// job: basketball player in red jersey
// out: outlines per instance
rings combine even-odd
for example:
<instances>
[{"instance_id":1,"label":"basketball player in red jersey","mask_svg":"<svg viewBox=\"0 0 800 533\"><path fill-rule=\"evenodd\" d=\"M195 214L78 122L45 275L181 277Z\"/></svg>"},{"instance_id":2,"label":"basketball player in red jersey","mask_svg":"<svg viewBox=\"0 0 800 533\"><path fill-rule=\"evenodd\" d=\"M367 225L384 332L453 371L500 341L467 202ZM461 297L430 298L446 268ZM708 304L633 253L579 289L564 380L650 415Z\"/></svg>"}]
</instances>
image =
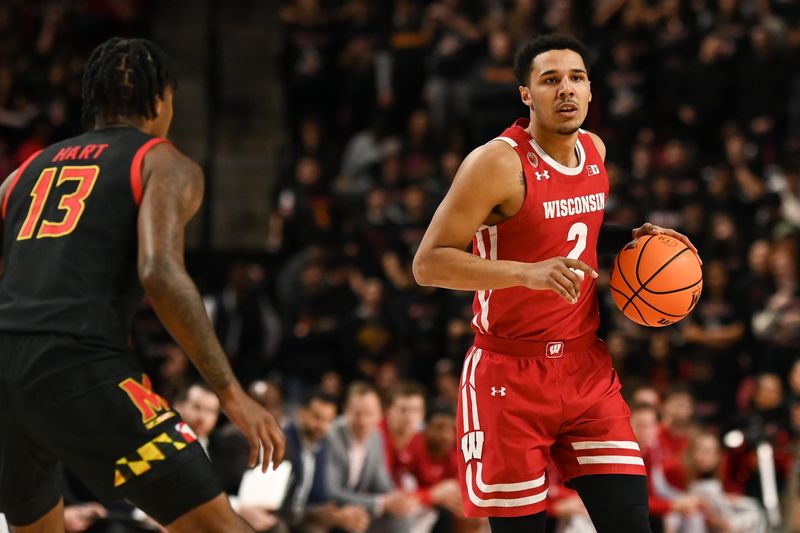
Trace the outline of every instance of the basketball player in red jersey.
<instances>
[{"instance_id":1,"label":"basketball player in red jersey","mask_svg":"<svg viewBox=\"0 0 800 533\"><path fill-rule=\"evenodd\" d=\"M650 532L645 468L629 420L630 413L604 343L595 336L599 323L599 307L595 287L598 247L614 254L630 237L664 233L680 239L696 253L688 239L675 231L648 224L631 231L603 226L603 211L609 186L604 163L605 147L597 135L580 129L591 101L587 48L573 38L551 35L532 40L518 52L515 67L521 98L530 111L530 119L519 119L500 136L473 151L463 162L449 191L434 216L414 260L414 275L420 284L476 292L472 325L477 338L464 363L459 403L460 473L465 510L468 516L488 516L494 533L545 531L546 467L551 457L567 481L577 489L599 532ZM472 238L473 254L463 251Z\"/></svg>"}]
</instances>

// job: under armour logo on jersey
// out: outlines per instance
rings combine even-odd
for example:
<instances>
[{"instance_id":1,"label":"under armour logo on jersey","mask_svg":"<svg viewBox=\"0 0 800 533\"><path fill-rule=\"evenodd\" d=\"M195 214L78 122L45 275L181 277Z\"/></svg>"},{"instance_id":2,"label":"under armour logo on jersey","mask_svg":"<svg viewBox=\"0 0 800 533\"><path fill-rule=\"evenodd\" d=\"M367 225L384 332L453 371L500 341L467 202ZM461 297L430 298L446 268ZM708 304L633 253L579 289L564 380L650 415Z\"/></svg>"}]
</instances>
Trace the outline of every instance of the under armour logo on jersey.
<instances>
[{"instance_id":1,"label":"under armour logo on jersey","mask_svg":"<svg viewBox=\"0 0 800 533\"><path fill-rule=\"evenodd\" d=\"M594 164L589 164L591 165L587 165L587 170L588 176L591 176L596 175L600 173L599 168L599 166Z\"/></svg>"},{"instance_id":2,"label":"under armour logo on jersey","mask_svg":"<svg viewBox=\"0 0 800 533\"><path fill-rule=\"evenodd\" d=\"M535 173L537 181L541 181L542 177L549 180L550 178L549 174L549 170L544 170L543 172L535 171Z\"/></svg>"},{"instance_id":3,"label":"under armour logo on jersey","mask_svg":"<svg viewBox=\"0 0 800 533\"><path fill-rule=\"evenodd\" d=\"M501 396L506 396L506 387L493 387L495 386L491 387L491 395L494 396L500 395Z\"/></svg>"},{"instance_id":4,"label":"under armour logo on jersey","mask_svg":"<svg viewBox=\"0 0 800 533\"><path fill-rule=\"evenodd\" d=\"M549 358L560 358L563 354L563 342L551 342L546 345L546 356Z\"/></svg>"}]
</instances>

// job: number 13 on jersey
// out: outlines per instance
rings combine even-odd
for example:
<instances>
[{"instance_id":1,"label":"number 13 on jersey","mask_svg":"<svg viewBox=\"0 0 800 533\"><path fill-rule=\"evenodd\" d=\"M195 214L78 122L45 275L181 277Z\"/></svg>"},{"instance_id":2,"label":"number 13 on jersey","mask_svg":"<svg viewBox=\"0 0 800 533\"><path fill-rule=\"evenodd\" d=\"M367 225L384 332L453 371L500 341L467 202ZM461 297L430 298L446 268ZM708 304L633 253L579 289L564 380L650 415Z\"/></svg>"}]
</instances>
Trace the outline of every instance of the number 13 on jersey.
<instances>
[{"instance_id":1,"label":"number 13 on jersey","mask_svg":"<svg viewBox=\"0 0 800 533\"><path fill-rule=\"evenodd\" d=\"M68 166L62 167L57 180L55 178L58 171L57 167L44 168L30 194L32 201L26 217L17 238L18 241L29 239L33 237L47 201L52 191L54 180L56 189L66 182L77 181L77 187L72 193L61 194L57 209L65 211L64 216L59 221L42 220L36 238L51 238L64 236L74 231L85 209L85 200L91 193L97 180L100 168L95 166Z\"/></svg>"}]
</instances>

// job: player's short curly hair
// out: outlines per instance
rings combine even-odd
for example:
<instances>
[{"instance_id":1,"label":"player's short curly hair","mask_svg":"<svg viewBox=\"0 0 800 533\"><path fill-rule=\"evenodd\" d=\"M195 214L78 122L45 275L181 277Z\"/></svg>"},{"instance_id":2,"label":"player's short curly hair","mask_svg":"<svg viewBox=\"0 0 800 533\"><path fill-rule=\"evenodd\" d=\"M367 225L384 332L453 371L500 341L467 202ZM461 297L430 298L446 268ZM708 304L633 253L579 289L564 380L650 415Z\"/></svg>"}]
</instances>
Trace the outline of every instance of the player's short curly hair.
<instances>
[{"instance_id":1,"label":"player's short curly hair","mask_svg":"<svg viewBox=\"0 0 800 533\"><path fill-rule=\"evenodd\" d=\"M529 41L520 47L516 55L514 67L514 74L519 84L523 86L527 86L530 78L530 73L535 57L545 52L552 50L571 50L578 53L582 58L588 74L590 70L591 58L589 50L582 42L572 37L554 34L550 34L537 37Z\"/></svg>"},{"instance_id":2,"label":"player's short curly hair","mask_svg":"<svg viewBox=\"0 0 800 533\"><path fill-rule=\"evenodd\" d=\"M85 65L82 83L82 117L88 124L99 118L111 123L117 117L137 117L149 119L156 117L156 97L163 98L166 87L177 88L177 82L169 59L165 52L152 42L145 39L134 38L130 39L115 37L98 46L91 55Z\"/></svg>"}]
</instances>

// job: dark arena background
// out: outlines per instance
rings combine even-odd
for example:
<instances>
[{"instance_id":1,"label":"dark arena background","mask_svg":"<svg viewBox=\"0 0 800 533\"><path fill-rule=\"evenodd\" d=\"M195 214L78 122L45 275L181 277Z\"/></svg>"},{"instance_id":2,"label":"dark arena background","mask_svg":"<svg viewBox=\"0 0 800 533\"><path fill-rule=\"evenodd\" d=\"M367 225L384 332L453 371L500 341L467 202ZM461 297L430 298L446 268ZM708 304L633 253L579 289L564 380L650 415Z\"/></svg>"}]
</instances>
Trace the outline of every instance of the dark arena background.
<instances>
[{"instance_id":1,"label":"dark arena background","mask_svg":"<svg viewBox=\"0 0 800 533\"><path fill-rule=\"evenodd\" d=\"M800 4L795 0L192 0L3 0L0 4L0 175L6 177L39 148L84 131L80 112L82 68L93 48L111 36L149 38L171 55L179 79L170 139L205 170L205 200L187 235L187 264L238 378L284 425L305 423L308 391L322 390L340 404L351 383L364 381L378 389L387 414L396 402L424 396L428 417L412 402L393 407L396 424L408 423L429 455L453 458L462 450L454 418L464 355L471 345L472 294L417 286L410 265L423 234L465 155L527 113L511 69L518 44L547 32L576 36L588 45L594 60L590 78L593 97L585 127L604 138L611 189L605 209L606 220L635 227L647 222L676 229L693 239L703 260L704 292L695 310L683 321L665 328L638 327L615 308L608 289L609 260L600 271L601 330L620 378L649 475L651 521L655 532L800 532L800 92ZM455 473L401 472L386 464L393 483L370 492L388 502L383 517L341 513L347 502L312 491L320 518L307 517L310 501L276 478L262 503L236 502L246 520L258 531L338 531L485 532L489 523L461 516ZM158 392L170 402L199 376L144 301L134 321L130 343ZM64 484L67 531L148 531L159 526L125 503L102 504L67 471ZM231 496L238 496L247 452L213 400L206 448ZM594 531L578 497L549 470L548 531L575 533Z\"/></svg>"}]
</instances>

